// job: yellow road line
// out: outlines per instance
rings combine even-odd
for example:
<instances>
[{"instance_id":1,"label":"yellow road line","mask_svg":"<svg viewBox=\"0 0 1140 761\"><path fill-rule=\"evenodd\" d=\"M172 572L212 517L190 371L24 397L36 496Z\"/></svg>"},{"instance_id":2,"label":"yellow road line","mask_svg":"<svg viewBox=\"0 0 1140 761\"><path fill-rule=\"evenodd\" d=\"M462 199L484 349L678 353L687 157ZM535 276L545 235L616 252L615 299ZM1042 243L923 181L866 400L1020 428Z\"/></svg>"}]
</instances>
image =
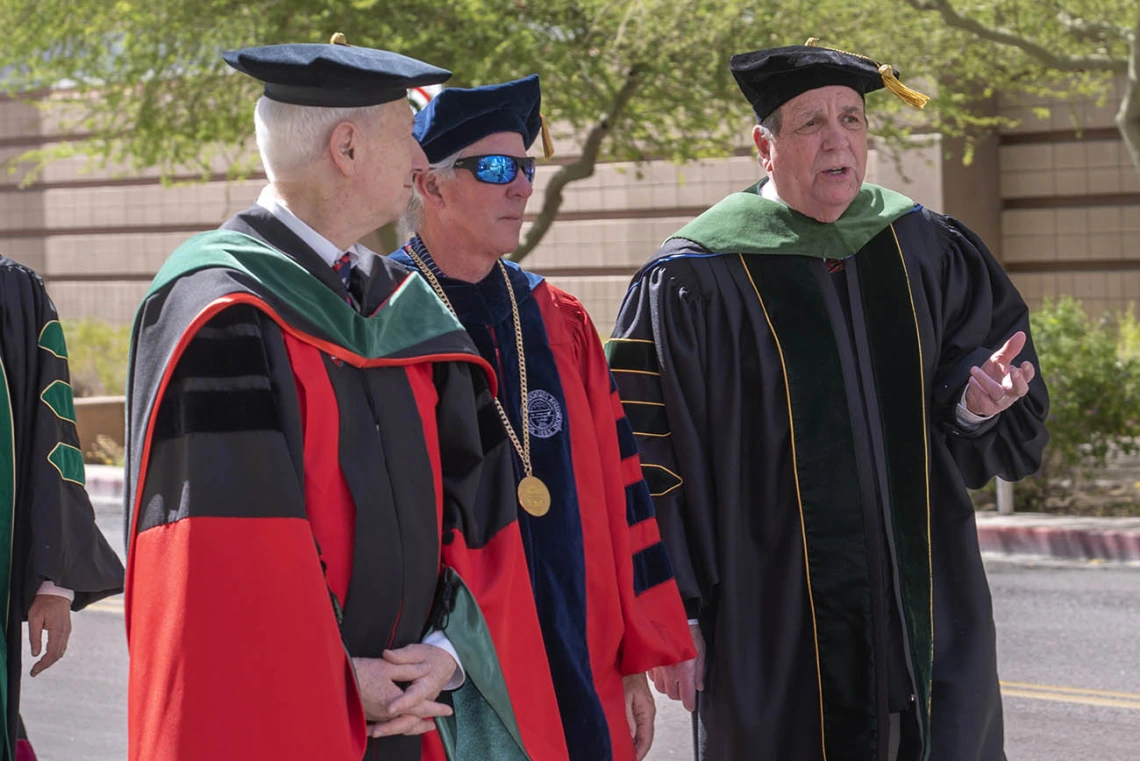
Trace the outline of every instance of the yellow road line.
<instances>
[{"instance_id":1,"label":"yellow road line","mask_svg":"<svg viewBox=\"0 0 1140 761\"><path fill-rule=\"evenodd\" d=\"M1002 693L1003 697L1017 697L1038 700L1126 709L1135 710L1140 710L1140 701L1127 701L1116 699L1076 696L1066 693L1052 693L1043 691L1003 689Z\"/></svg>"},{"instance_id":2,"label":"yellow road line","mask_svg":"<svg viewBox=\"0 0 1140 761\"><path fill-rule=\"evenodd\" d=\"M1039 690L1049 692L1068 693L1082 695L1103 696L1140 701L1140 693L1119 692L1085 688L1079 688L1008 681L1001 681L1001 686L1017 689Z\"/></svg>"},{"instance_id":3,"label":"yellow road line","mask_svg":"<svg viewBox=\"0 0 1140 761\"><path fill-rule=\"evenodd\" d=\"M105 612L109 612L122 614L124 611L124 605L122 597L115 597L102 600L88 605L84 610L88 611Z\"/></svg>"}]
</instances>

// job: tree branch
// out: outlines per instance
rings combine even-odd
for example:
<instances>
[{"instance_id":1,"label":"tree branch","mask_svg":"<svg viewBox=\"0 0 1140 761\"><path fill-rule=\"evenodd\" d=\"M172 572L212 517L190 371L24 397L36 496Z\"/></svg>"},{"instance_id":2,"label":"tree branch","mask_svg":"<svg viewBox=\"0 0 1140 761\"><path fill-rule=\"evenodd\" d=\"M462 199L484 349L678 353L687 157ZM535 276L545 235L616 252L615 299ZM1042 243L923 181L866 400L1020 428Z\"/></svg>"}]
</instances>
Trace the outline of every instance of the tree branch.
<instances>
[{"instance_id":1,"label":"tree branch","mask_svg":"<svg viewBox=\"0 0 1140 761\"><path fill-rule=\"evenodd\" d=\"M544 192L542 209L529 229L522 243L508 258L516 262L522 261L540 242L553 224L564 200L564 190L570 183L593 176L603 140L610 132L640 85L640 71L635 67L631 67L620 90L615 94L609 108L590 129L583 144L581 154L575 162L562 166L550 179Z\"/></svg>"},{"instance_id":2,"label":"tree branch","mask_svg":"<svg viewBox=\"0 0 1140 761\"><path fill-rule=\"evenodd\" d=\"M1128 62L1101 55L1078 56L1060 55L1037 43L1009 30L998 27L989 27L956 11L947 0L906 0L910 5L920 11L937 11L948 26L970 32L981 38L1000 44L1017 48L1048 66L1061 71L1102 71L1122 73L1127 70ZM1132 45L1135 50L1135 38Z\"/></svg>"},{"instance_id":3,"label":"tree branch","mask_svg":"<svg viewBox=\"0 0 1140 761\"><path fill-rule=\"evenodd\" d=\"M1075 33L1088 37L1102 39L1110 37L1118 38L1131 43L1134 38L1132 31L1127 27L1098 20L1088 20L1072 15L1065 10L1057 14L1058 22L1067 29Z\"/></svg>"},{"instance_id":4,"label":"tree branch","mask_svg":"<svg viewBox=\"0 0 1140 761\"><path fill-rule=\"evenodd\" d=\"M1128 77L1124 94L1119 111L1116 116L1116 122L1136 171L1140 174L1140 13L1138 13L1136 28L1133 34L1128 66Z\"/></svg>"}]
</instances>

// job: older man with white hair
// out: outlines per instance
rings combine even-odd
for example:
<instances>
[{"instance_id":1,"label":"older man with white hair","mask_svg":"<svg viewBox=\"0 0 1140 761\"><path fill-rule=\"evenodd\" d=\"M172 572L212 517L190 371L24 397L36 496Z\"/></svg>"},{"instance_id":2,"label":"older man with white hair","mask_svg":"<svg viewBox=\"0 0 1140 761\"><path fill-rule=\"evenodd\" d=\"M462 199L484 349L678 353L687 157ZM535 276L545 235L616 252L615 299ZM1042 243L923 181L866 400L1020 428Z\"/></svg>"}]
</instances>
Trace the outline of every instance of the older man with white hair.
<instances>
[{"instance_id":1,"label":"older man with white hair","mask_svg":"<svg viewBox=\"0 0 1140 761\"><path fill-rule=\"evenodd\" d=\"M443 82L450 72L393 53L345 45L338 35L330 45L278 45L228 52L226 62L266 84L256 109L257 140L270 182L254 207L184 244L168 259L139 310L133 338L129 396L127 629L131 653L129 697L130 759L191 761L236 758L419 760L422 734L452 710L435 698L465 680L447 640L431 632L439 578L441 520L450 513L470 510L495 463L508 467L501 435L487 455L479 428L490 402L489 369L461 328L421 279L357 244L363 235L396 218L410 197L413 173L427 164L414 138L405 88Z\"/></svg>"}]
</instances>

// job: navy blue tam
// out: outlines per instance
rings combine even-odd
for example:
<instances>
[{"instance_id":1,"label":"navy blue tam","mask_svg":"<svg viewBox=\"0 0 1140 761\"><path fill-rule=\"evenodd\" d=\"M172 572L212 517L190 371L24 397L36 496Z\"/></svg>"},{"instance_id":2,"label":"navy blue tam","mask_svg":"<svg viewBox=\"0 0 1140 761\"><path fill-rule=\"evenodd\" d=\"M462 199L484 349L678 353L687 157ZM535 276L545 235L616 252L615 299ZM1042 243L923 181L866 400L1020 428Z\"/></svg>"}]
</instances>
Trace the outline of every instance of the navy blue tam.
<instances>
[{"instance_id":1,"label":"navy blue tam","mask_svg":"<svg viewBox=\"0 0 1140 761\"><path fill-rule=\"evenodd\" d=\"M366 107L406 98L408 88L441 83L450 78L451 72L412 58L388 51L347 45L339 32L331 44L281 44L249 48L223 52L223 59L233 68L265 83L264 96L275 101L306 106L329 107Z\"/></svg>"},{"instance_id":2,"label":"navy blue tam","mask_svg":"<svg viewBox=\"0 0 1140 761\"><path fill-rule=\"evenodd\" d=\"M734 55L730 61L730 68L738 85L752 106L760 122L786 102L807 91L828 86L847 86L862 95L886 87L910 105L922 108L930 98L903 85L898 79L898 71L889 65L880 64L871 58L818 45L814 37L806 45L775 48Z\"/></svg>"},{"instance_id":3,"label":"navy blue tam","mask_svg":"<svg viewBox=\"0 0 1140 761\"><path fill-rule=\"evenodd\" d=\"M524 78L508 82L467 89L459 88L446 88L416 115L413 133L431 163L435 163L490 135L505 132L515 132L521 135L528 150L542 130L542 120L540 114L541 95L538 75L533 74Z\"/></svg>"}]
</instances>

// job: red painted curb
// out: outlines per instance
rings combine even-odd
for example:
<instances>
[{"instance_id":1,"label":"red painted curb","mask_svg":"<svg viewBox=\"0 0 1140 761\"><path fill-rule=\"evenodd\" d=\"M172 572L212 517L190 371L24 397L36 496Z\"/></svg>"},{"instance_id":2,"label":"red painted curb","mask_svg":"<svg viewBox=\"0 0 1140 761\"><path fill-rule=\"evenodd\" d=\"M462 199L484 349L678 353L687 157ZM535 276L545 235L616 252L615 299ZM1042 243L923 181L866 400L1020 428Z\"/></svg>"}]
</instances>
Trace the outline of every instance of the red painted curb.
<instances>
[{"instance_id":1,"label":"red painted curb","mask_svg":"<svg viewBox=\"0 0 1140 761\"><path fill-rule=\"evenodd\" d=\"M1070 559L1099 559L1115 561L1140 561L1140 531L1087 530L1028 526L978 526L979 544L983 552L1042 555Z\"/></svg>"}]
</instances>

